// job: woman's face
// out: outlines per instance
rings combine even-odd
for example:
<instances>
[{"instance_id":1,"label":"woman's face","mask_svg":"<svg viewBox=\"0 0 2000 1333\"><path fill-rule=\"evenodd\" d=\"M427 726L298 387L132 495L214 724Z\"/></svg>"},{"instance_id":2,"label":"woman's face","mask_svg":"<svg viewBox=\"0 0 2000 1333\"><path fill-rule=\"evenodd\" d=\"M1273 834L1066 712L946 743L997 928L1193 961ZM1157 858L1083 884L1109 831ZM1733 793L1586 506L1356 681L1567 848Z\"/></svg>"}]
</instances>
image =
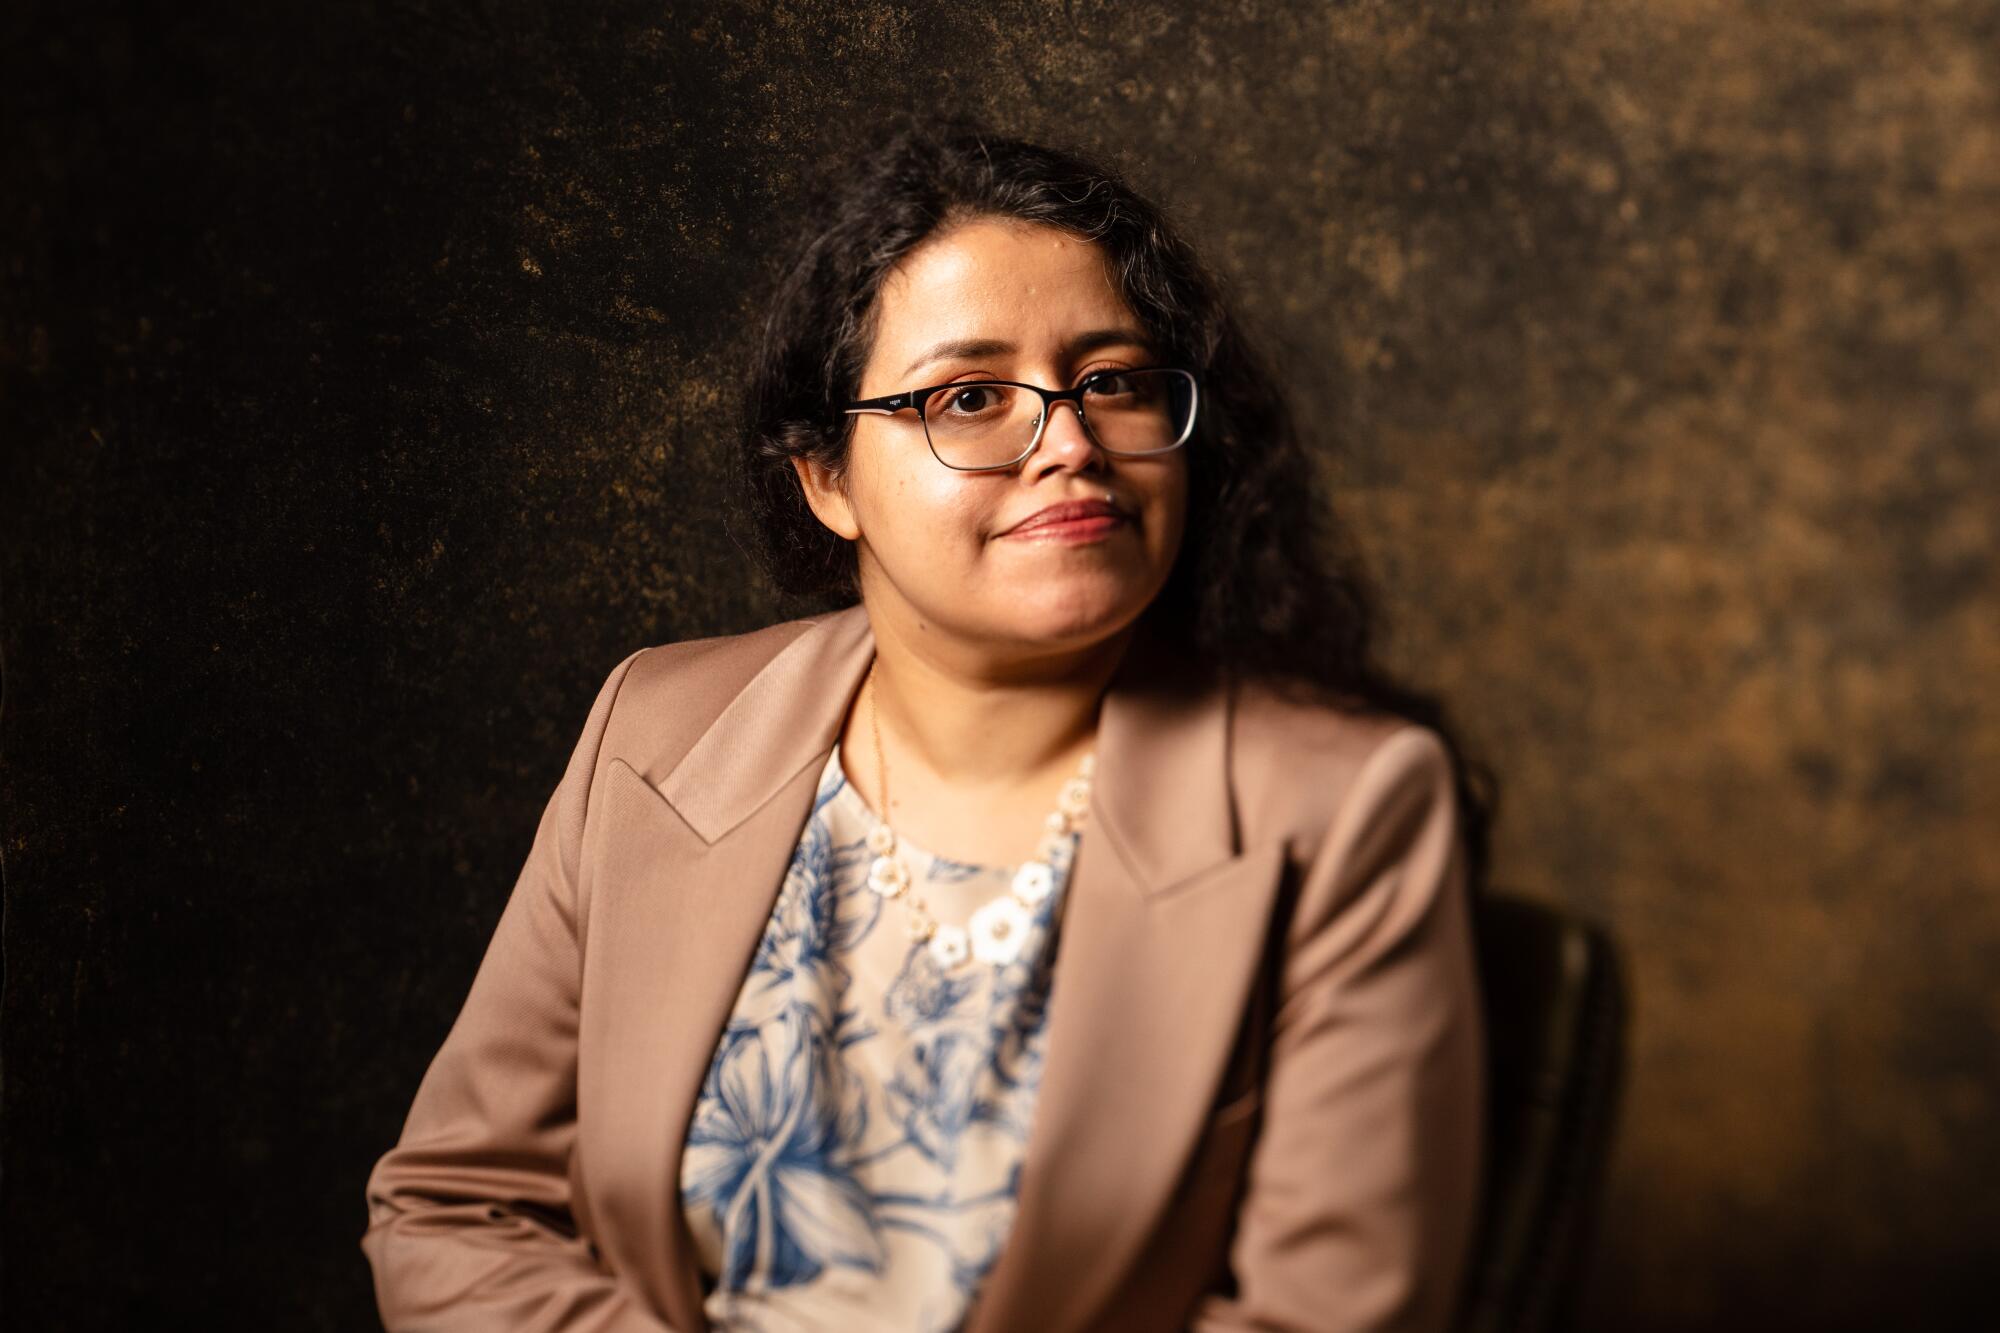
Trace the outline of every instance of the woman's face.
<instances>
[{"instance_id":1,"label":"woman's face","mask_svg":"<svg viewBox=\"0 0 2000 1333\"><path fill-rule=\"evenodd\" d=\"M862 592L872 618L902 617L907 628L943 631L967 640L1008 648L1075 649L1106 639L1136 620L1166 581L1182 538L1186 503L1186 449L1145 457L1113 457L1092 445L1071 403L1054 406L1034 452L1011 468L984 472L953 471L934 457L915 411L888 416L858 413L844 482L801 463L808 497L823 523L858 544ZM892 270L878 296L874 341L856 397L870 398L958 380L998 378L1068 389L1094 370L1160 363L1139 321L1121 298L1100 247L1044 225L989 218L960 224L927 239ZM1108 497L1125 515L1100 533L1009 531L1050 504Z\"/></svg>"}]
</instances>

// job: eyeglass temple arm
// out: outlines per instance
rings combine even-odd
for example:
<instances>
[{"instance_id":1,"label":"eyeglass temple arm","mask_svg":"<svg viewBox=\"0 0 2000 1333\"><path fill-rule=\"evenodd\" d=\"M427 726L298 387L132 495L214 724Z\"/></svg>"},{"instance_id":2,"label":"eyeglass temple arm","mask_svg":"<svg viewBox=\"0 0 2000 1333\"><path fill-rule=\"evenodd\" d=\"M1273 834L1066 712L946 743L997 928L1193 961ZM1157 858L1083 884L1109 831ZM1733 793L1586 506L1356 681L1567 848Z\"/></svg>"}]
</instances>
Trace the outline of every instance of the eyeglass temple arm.
<instances>
[{"instance_id":1,"label":"eyeglass temple arm","mask_svg":"<svg viewBox=\"0 0 2000 1333\"><path fill-rule=\"evenodd\" d=\"M915 405L908 394L899 394L878 398L858 401L847 406L842 410L847 414L865 413L890 415Z\"/></svg>"}]
</instances>

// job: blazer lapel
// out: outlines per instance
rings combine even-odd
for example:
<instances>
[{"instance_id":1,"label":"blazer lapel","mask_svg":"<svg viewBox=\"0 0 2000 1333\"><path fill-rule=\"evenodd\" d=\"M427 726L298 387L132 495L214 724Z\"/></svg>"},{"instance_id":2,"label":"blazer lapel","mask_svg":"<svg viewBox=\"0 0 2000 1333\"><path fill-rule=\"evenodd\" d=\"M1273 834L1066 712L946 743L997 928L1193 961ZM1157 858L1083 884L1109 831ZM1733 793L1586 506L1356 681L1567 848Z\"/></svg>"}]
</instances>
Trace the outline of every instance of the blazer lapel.
<instances>
[{"instance_id":1,"label":"blazer lapel","mask_svg":"<svg viewBox=\"0 0 2000 1333\"><path fill-rule=\"evenodd\" d=\"M698 1092L780 889L845 710L873 653L865 616L858 606L816 622L773 657L670 770L644 755L607 760L598 837L582 1008L596 1035L580 1056L578 1097L587 1186L623 1269L632 1273L675 1328L706 1328L697 1258L679 1201L680 1157Z\"/></svg>"},{"instance_id":2,"label":"blazer lapel","mask_svg":"<svg viewBox=\"0 0 2000 1333\"><path fill-rule=\"evenodd\" d=\"M967 1333L1029 1328L1054 1332L1084 1327L1134 1259L1163 1212L1197 1142L1233 1047L1264 948L1272 900L1283 864L1282 842L1239 850L1227 773L1228 700L1224 689L1177 678L1164 667L1167 651L1143 638L1134 642L1100 712L1092 813L1079 846L1053 970L1043 1073L1023 1166L1015 1223L965 1325Z\"/></svg>"},{"instance_id":3,"label":"blazer lapel","mask_svg":"<svg viewBox=\"0 0 2000 1333\"><path fill-rule=\"evenodd\" d=\"M1143 633L1134 639L1101 707L1092 806L1068 890L1053 976L1042 1078L1024 1160L1015 1222L965 1326L968 1333L1081 1327L1139 1251L1191 1154L1230 1054L1261 954L1283 858L1282 844L1240 849L1227 777L1228 695L1166 667L1174 659ZM585 1184L618 1259L675 1327L704 1328L699 1270L679 1204L679 1157L698 1092L812 806L818 776L875 650L865 611L857 605L818 620L772 658L679 761L620 756L606 762L586 957L583 1012L595 1035L578 1070Z\"/></svg>"}]
</instances>

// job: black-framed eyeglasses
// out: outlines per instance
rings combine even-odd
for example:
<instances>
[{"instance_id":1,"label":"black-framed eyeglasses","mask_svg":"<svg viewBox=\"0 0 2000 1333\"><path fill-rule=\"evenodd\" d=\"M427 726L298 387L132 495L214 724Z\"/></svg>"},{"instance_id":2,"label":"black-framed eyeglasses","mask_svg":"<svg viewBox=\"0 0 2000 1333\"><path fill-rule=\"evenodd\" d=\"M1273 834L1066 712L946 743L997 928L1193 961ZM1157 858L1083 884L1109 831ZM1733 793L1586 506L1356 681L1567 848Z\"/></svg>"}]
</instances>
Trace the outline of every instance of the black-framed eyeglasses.
<instances>
[{"instance_id":1,"label":"black-framed eyeglasses","mask_svg":"<svg viewBox=\"0 0 2000 1333\"><path fill-rule=\"evenodd\" d=\"M1091 442L1111 455L1131 457L1166 453L1183 445L1191 436L1200 395L1196 375L1182 368L1158 367L1112 368L1092 372L1071 389L1053 390L1029 383L992 379L962 380L849 403L843 412L893 415L907 409L916 410L935 458L954 470L983 471L1010 467L1029 456L1038 445L1055 403L1071 401Z\"/></svg>"}]
</instances>

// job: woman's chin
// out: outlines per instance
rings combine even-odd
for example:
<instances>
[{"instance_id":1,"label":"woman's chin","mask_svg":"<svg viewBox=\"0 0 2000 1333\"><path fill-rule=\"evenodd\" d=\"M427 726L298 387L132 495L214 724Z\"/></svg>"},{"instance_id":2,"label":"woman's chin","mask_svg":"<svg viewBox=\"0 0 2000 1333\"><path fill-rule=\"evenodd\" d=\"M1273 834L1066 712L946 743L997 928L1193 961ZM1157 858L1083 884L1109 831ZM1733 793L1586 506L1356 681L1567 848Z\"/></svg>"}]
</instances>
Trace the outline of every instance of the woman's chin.
<instances>
[{"instance_id":1,"label":"woman's chin","mask_svg":"<svg viewBox=\"0 0 2000 1333\"><path fill-rule=\"evenodd\" d=\"M996 610L998 619L1012 630L1012 636L1023 641L1083 645L1108 637L1120 631L1144 611L1147 599L1143 591L1125 583L1089 581L1081 587L1029 589Z\"/></svg>"}]
</instances>

